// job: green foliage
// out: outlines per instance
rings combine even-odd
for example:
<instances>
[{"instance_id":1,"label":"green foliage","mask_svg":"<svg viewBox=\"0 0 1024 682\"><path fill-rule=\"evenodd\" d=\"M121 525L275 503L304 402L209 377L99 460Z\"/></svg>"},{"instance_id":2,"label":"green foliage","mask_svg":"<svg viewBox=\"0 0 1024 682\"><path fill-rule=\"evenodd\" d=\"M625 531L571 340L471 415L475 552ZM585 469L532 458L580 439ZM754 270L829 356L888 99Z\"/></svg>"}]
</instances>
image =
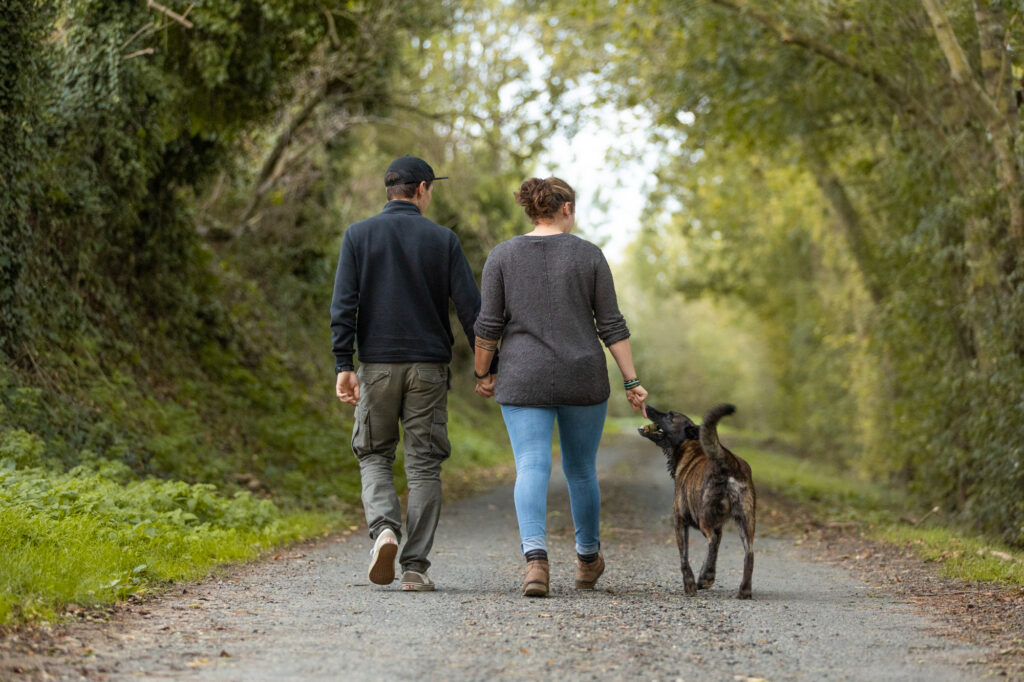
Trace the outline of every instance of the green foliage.
<instances>
[{"instance_id":1,"label":"green foliage","mask_svg":"<svg viewBox=\"0 0 1024 682\"><path fill-rule=\"evenodd\" d=\"M39 93L36 86L45 73L42 39L49 22L49 12L31 0L13 0L0 6L0 164L5 170L0 176L0 353L9 353L20 343L21 329L27 318L27 308L19 296L20 281L27 254L26 248L31 227L27 213L29 204L28 197L34 188L37 165L41 158L39 137L35 133L38 125Z\"/></svg>"},{"instance_id":2,"label":"green foliage","mask_svg":"<svg viewBox=\"0 0 1024 682\"><path fill-rule=\"evenodd\" d=\"M396 2L354 7L350 3L214 1L190 9L187 26L144 4L66 1L55 6L20 1L4 8L3 31L4 159L15 184L3 199L2 290L4 351L18 364L55 347L69 353L68 339L93 337L104 358L130 351L110 337L127 338L129 347L147 332L176 345L198 346L230 336L228 314L219 300L219 286L211 272L208 249L199 241L188 202L235 153L242 132L268 121L297 88L296 76L329 42L331 53L346 61L347 71L335 73L330 87L346 93L353 104L373 105L386 100L399 32L407 21ZM366 25L384 15L394 17L368 36ZM184 14L187 4L171 2L170 9Z\"/></svg>"},{"instance_id":3,"label":"green foliage","mask_svg":"<svg viewBox=\"0 0 1024 682\"><path fill-rule=\"evenodd\" d=\"M742 454L755 472L758 486L772 493L814 506L830 517L843 520L868 520L875 523L893 523L901 510L906 512L904 496L893 490L856 476L825 459L800 457L769 449L743 447ZM723 435L723 440L728 440L727 435Z\"/></svg>"},{"instance_id":4,"label":"green foliage","mask_svg":"<svg viewBox=\"0 0 1024 682\"><path fill-rule=\"evenodd\" d=\"M738 407L735 424L770 424L777 433L792 428L776 401L765 400L777 385L770 358L765 358L759 320L755 316L707 301L693 301L676 292L662 291L654 286L657 277L620 277L617 271L616 281L620 307L628 316L634 360L649 395L648 403L658 409L680 411L698 421L709 408L718 403L731 402ZM632 415L631 407L614 393L608 411L614 415ZM612 359L608 362L613 388L622 380ZM657 273L668 274L665 270L657 268ZM642 274L646 269L633 269Z\"/></svg>"},{"instance_id":5,"label":"green foliage","mask_svg":"<svg viewBox=\"0 0 1024 682\"><path fill-rule=\"evenodd\" d=\"M824 208L811 178L795 169L776 169L749 154L723 154L661 171L662 178L675 191L655 196L645 230L631 247L629 265L646 293L641 297L648 307L654 302L664 312L638 319L638 345L652 344L644 338L654 334L662 345L672 345L664 334L667 310L688 311L678 324L686 329L692 348L676 346L675 353L687 362L686 377L693 377L705 367L718 365L717 391L689 378L685 383L697 389L690 399L703 402L700 412L715 402L732 401L784 432L798 434L804 449L822 452L837 462L856 455L862 446L853 382L853 351L864 342L865 297L859 276L836 237L819 223ZM748 313L724 317L705 306L686 305L680 293L692 299L708 294L725 310L739 306ZM659 357L673 357L672 347L661 349Z\"/></svg>"},{"instance_id":6,"label":"green foliage","mask_svg":"<svg viewBox=\"0 0 1024 682\"><path fill-rule=\"evenodd\" d=\"M980 537L974 537L957 528L955 520L942 515L925 520L930 514L923 509L908 509L904 496L894 489L853 475L828 462L793 456L771 449L743 447L742 452L754 471L759 490L810 506L821 519L856 523L868 536L890 543L901 544L924 560L940 564L944 575L962 580L1000 582L1012 585L1024 585L1024 553ZM904 520L909 516L917 516L921 521L914 523ZM722 438L728 443L729 436L727 432Z\"/></svg>"},{"instance_id":7,"label":"green foliage","mask_svg":"<svg viewBox=\"0 0 1024 682\"><path fill-rule=\"evenodd\" d=\"M97 605L157 586L165 581L198 578L216 564L250 558L272 546L322 532L328 525L328 517L308 514L283 515L273 503L240 491L229 498L218 494L212 485L190 485L180 481L137 480L124 464L97 459L58 476L43 468L14 468L12 458L0 459L0 542L7 558L0 568L0 624L53 614L67 604ZM5 439L4 454L10 453L11 442Z\"/></svg>"},{"instance_id":8,"label":"green foliage","mask_svg":"<svg viewBox=\"0 0 1024 682\"><path fill-rule=\"evenodd\" d=\"M1024 312L1020 296L1024 269L1024 228L1016 82L1023 66L1015 56L1024 42L1019 4L945 1L949 25L912 3L715 0L704 3L590 0L570 7L537 1L545 43L560 79L598 84L599 99L647 110L667 151L632 267L655 292L677 291L740 303L756 315L775 380L761 400L778 406L781 423L800 435L803 446L895 483L1010 543L1024 544L1024 402ZM948 31L942 38L959 42L969 62L954 76L955 57L942 49L935 31Z\"/></svg>"}]
</instances>

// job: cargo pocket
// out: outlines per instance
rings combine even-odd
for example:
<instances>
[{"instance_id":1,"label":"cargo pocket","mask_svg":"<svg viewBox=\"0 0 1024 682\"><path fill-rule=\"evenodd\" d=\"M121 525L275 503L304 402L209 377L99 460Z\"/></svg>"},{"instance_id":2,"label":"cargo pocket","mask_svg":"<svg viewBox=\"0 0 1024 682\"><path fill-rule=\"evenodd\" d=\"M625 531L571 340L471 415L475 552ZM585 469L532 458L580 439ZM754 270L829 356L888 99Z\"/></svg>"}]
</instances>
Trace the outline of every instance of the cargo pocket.
<instances>
[{"instance_id":1,"label":"cargo pocket","mask_svg":"<svg viewBox=\"0 0 1024 682\"><path fill-rule=\"evenodd\" d=\"M431 455L441 460L447 459L451 453L451 448L447 433L448 414L446 408L442 407L434 408L432 420L430 438L431 444Z\"/></svg>"},{"instance_id":2,"label":"cargo pocket","mask_svg":"<svg viewBox=\"0 0 1024 682\"><path fill-rule=\"evenodd\" d=\"M371 387L382 380L390 377L391 373L390 369L369 369L365 366L362 366L357 373L358 381L359 379L361 393L366 393L372 390Z\"/></svg>"},{"instance_id":3,"label":"cargo pocket","mask_svg":"<svg viewBox=\"0 0 1024 682\"><path fill-rule=\"evenodd\" d=\"M351 445L354 454L358 459L372 451L372 434L369 416L369 411L364 405L360 405L355 408L353 430L352 434Z\"/></svg>"},{"instance_id":4,"label":"cargo pocket","mask_svg":"<svg viewBox=\"0 0 1024 682\"><path fill-rule=\"evenodd\" d=\"M445 365L441 367L417 367L416 370L418 380L427 384L431 385L443 383L447 383L449 371Z\"/></svg>"}]
</instances>

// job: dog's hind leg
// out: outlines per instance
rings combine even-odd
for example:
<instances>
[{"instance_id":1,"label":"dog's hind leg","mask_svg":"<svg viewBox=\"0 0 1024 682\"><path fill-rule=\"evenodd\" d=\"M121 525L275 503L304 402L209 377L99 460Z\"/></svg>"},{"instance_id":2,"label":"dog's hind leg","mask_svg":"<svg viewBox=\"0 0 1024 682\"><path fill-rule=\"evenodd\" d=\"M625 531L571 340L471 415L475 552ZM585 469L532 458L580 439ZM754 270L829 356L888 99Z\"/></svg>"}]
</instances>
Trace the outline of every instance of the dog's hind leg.
<instances>
[{"instance_id":1,"label":"dog's hind leg","mask_svg":"<svg viewBox=\"0 0 1024 682\"><path fill-rule=\"evenodd\" d=\"M738 599L752 599L752 574L754 559L752 548L752 544L754 535L754 529L753 520L742 517L736 519L739 523L741 533L741 539L744 551L744 562L743 577L737 595Z\"/></svg>"},{"instance_id":2,"label":"dog's hind leg","mask_svg":"<svg viewBox=\"0 0 1024 682\"><path fill-rule=\"evenodd\" d=\"M680 566L684 581L684 589L686 594L691 596L696 594L697 588L693 573L689 564L688 555L688 541L689 527L682 519L676 518L676 536L680 557Z\"/></svg>"},{"instance_id":3,"label":"dog's hind leg","mask_svg":"<svg viewBox=\"0 0 1024 682\"><path fill-rule=\"evenodd\" d=\"M697 582L698 589L705 589L709 588L714 584L716 571L717 555L723 531L719 528L713 530L708 540L708 551Z\"/></svg>"}]
</instances>

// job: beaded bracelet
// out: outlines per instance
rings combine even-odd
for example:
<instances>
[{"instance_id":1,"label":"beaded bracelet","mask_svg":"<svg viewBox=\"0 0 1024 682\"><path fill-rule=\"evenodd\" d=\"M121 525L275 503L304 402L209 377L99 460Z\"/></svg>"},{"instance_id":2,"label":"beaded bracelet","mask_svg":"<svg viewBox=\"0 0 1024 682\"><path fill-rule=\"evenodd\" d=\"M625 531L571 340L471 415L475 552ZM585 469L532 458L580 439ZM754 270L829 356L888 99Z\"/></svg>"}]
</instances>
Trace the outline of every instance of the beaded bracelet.
<instances>
[{"instance_id":1,"label":"beaded bracelet","mask_svg":"<svg viewBox=\"0 0 1024 682\"><path fill-rule=\"evenodd\" d=\"M637 387L641 383L638 377L633 377L635 378L629 379L624 381L624 387L627 391Z\"/></svg>"}]
</instances>

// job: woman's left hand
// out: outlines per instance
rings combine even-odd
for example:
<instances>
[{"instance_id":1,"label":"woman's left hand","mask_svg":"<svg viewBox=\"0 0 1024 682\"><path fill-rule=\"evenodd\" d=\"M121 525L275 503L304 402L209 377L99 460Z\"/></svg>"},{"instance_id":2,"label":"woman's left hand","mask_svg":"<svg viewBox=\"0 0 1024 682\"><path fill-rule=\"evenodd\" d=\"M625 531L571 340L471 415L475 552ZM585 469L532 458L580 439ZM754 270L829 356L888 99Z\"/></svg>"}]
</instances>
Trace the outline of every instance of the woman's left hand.
<instances>
[{"instance_id":1,"label":"woman's left hand","mask_svg":"<svg viewBox=\"0 0 1024 682\"><path fill-rule=\"evenodd\" d=\"M477 379L475 390L477 394L485 398L489 398L493 397L497 374L489 374L485 379Z\"/></svg>"},{"instance_id":2,"label":"woman's left hand","mask_svg":"<svg viewBox=\"0 0 1024 682\"><path fill-rule=\"evenodd\" d=\"M641 384L626 391L626 395L635 412L640 409L642 415L646 418L646 412L645 403L648 393Z\"/></svg>"}]
</instances>

